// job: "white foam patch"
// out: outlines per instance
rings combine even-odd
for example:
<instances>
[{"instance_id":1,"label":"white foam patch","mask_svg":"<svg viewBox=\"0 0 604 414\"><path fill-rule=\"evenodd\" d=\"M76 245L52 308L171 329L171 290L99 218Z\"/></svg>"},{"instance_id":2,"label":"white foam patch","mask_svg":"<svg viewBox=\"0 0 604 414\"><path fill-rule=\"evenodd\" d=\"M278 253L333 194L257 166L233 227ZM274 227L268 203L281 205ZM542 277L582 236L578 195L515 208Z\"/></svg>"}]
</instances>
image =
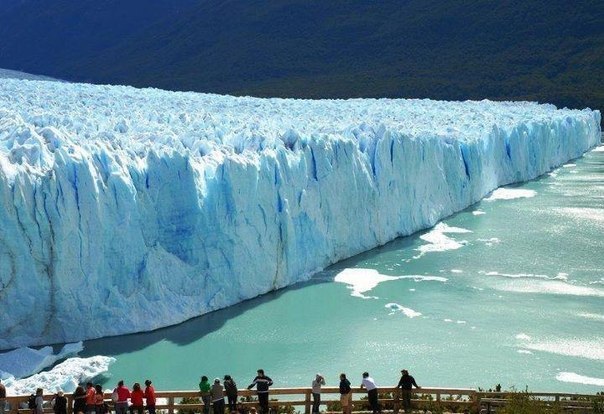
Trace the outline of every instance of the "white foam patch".
<instances>
[{"instance_id":1,"label":"white foam patch","mask_svg":"<svg viewBox=\"0 0 604 414\"><path fill-rule=\"evenodd\" d=\"M578 313L577 316L588 319L596 320L600 321L604 321L604 314L584 313Z\"/></svg>"},{"instance_id":2,"label":"white foam patch","mask_svg":"<svg viewBox=\"0 0 604 414\"><path fill-rule=\"evenodd\" d=\"M472 213L474 216L485 215L486 213L486 212L479 210L476 210L472 211Z\"/></svg>"},{"instance_id":3,"label":"white foam patch","mask_svg":"<svg viewBox=\"0 0 604 414\"><path fill-rule=\"evenodd\" d=\"M11 376L18 378L23 378L39 372L60 360L68 357L77 355L83 348L83 342L67 344L56 354L54 354L53 348L49 346L44 347L38 350L26 347L21 348L0 354L0 372L3 372L2 377Z\"/></svg>"},{"instance_id":4,"label":"white foam patch","mask_svg":"<svg viewBox=\"0 0 604 414\"><path fill-rule=\"evenodd\" d=\"M459 274L464 272L463 271L459 269L451 269L451 273Z\"/></svg>"},{"instance_id":5,"label":"white foam patch","mask_svg":"<svg viewBox=\"0 0 604 414\"><path fill-rule=\"evenodd\" d=\"M558 381L565 382L583 384L587 385L604 386L604 379L600 378L591 377L580 375L576 373L570 372L561 372L556 375L556 378Z\"/></svg>"},{"instance_id":6,"label":"white foam patch","mask_svg":"<svg viewBox=\"0 0 604 414\"><path fill-rule=\"evenodd\" d=\"M540 341L523 343L522 347L535 351L539 351L544 352L567 356L584 358L594 360L604 360L604 338L582 339L571 338L569 339L559 339L548 341Z\"/></svg>"},{"instance_id":7,"label":"white foam patch","mask_svg":"<svg viewBox=\"0 0 604 414\"><path fill-rule=\"evenodd\" d=\"M467 233L471 233L471 231L466 229L449 226L444 223L439 223L429 232L419 237L428 243L421 246L414 250L421 252L420 255L413 257L418 258L427 253L434 252L441 252L451 250L455 250L460 248L467 244L467 241L457 241L447 236L448 233L460 234Z\"/></svg>"},{"instance_id":8,"label":"white foam patch","mask_svg":"<svg viewBox=\"0 0 604 414\"><path fill-rule=\"evenodd\" d=\"M336 275L334 279L335 282L348 284L348 288L352 290L351 296L359 297L365 299L378 298L374 296L365 296L364 293L370 291L380 283L399 279L400 277L389 276L380 274L377 270L373 269L355 268L344 269L344 270Z\"/></svg>"},{"instance_id":9,"label":"white foam patch","mask_svg":"<svg viewBox=\"0 0 604 414\"><path fill-rule=\"evenodd\" d=\"M551 276L541 274L523 273L514 274L508 273L502 273L495 271L486 272L484 271L479 271L479 274L490 276L495 276L516 279L521 279L525 278L532 279L557 280L562 280L566 281L568 278L568 274L564 273L559 273L555 276L551 277Z\"/></svg>"},{"instance_id":10,"label":"white foam patch","mask_svg":"<svg viewBox=\"0 0 604 414\"><path fill-rule=\"evenodd\" d=\"M508 200L516 199L521 198L529 198L533 197L537 194L534 190L511 188L499 188L494 191L488 197L484 199L485 201Z\"/></svg>"},{"instance_id":11,"label":"white foam patch","mask_svg":"<svg viewBox=\"0 0 604 414\"><path fill-rule=\"evenodd\" d=\"M110 365L115 362L115 358L103 356L96 356L88 358L71 358L59 364L49 371L39 373L24 379L17 379L13 377L6 378L3 381L9 395L25 395L34 393L37 388L43 388L46 393L54 393L60 390L67 392L73 392L78 385L86 382L101 374L108 372Z\"/></svg>"},{"instance_id":12,"label":"white foam patch","mask_svg":"<svg viewBox=\"0 0 604 414\"><path fill-rule=\"evenodd\" d=\"M422 315L422 313L416 311L410 308L404 307L398 304L394 303L389 303L384 306L392 311L388 314L392 315L399 311L407 317L410 318L418 317Z\"/></svg>"},{"instance_id":13,"label":"white foam patch","mask_svg":"<svg viewBox=\"0 0 604 414\"><path fill-rule=\"evenodd\" d=\"M380 274L376 269L354 268L349 268L342 271L335 276L334 281L347 284L348 288L352 290L351 296L359 297L365 299L377 299L377 296L367 296L363 294L370 291L382 282L397 280L401 279L406 280L412 280L416 282L447 282L449 279L440 276L420 275L390 276Z\"/></svg>"},{"instance_id":14,"label":"white foam patch","mask_svg":"<svg viewBox=\"0 0 604 414\"><path fill-rule=\"evenodd\" d=\"M565 164L561 167L566 168L576 167L576 164L572 163L567 163L569 164Z\"/></svg>"},{"instance_id":15,"label":"white foam patch","mask_svg":"<svg viewBox=\"0 0 604 414\"><path fill-rule=\"evenodd\" d=\"M477 241L484 242L486 246L492 246L501 242L501 240L497 238L490 238L488 239L477 239Z\"/></svg>"},{"instance_id":16,"label":"white foam patch","mask_svg":"<svg viewBox=\"0 0 604 414\"><path fill-rule=\"evenodd\" d=\"M518 333L515 338L521 340L531 340L531 337L528 335L524 333Z\"/></svg>"},{"instance_id":17,"label":"white foam patch","mask_svg":"<svg viewBox=\"0 0 604 414\"><path fill-rule=\"evenodd\" d=\"M604 152L604 145L600 146L599 146L593 149L591 152Z\"/></svg>"},{"instance_id":18,"label":"white foam patch","mask_svg":"<svg viewBox=\"0 0 604 414\"><path fill-rule=\"evenodd\" d=\"M549 281L537 281L517 280L511 283L495 286L493 287L496 289L509 292L524 293L552 294L557 295L583 296L596 297L604 297L604 289L573 285L565 282Z\"/></svg>"},{"instance_id":19,"label":"white foam patch","mask_svg":"<svg viewBox=\"0 0 604 414\"><path fill-rule=\"evenodd\" d=\"M529 350L521 349L516 351L518 352L516 353L525 354L533 354L533 352Z\"/></svg>"}]
</instances>

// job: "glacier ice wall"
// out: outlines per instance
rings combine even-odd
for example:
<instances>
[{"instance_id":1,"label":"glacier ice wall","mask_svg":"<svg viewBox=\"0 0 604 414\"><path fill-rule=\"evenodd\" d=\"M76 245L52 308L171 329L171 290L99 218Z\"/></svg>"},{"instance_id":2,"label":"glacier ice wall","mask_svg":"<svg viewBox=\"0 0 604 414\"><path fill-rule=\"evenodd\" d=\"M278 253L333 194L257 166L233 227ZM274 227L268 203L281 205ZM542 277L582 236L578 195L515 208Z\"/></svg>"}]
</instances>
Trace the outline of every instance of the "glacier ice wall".
<instances>
[{"instance_id":1,"label":"glacier ice wall","mask_svg":"<svg viewBox=\"0 0 604 414\"><path fill-rule=\"evenodd\" d=\"M476 202L498 186L534 178L597 145L600 138L600 112L588 110L558 110L554 106L531 103L369 99L320 101L244 98L121 87L0 79L0 349L78 340L159 328L304 280L331 263L431 226L441 219Z\"/></svg>"}]
</instances>

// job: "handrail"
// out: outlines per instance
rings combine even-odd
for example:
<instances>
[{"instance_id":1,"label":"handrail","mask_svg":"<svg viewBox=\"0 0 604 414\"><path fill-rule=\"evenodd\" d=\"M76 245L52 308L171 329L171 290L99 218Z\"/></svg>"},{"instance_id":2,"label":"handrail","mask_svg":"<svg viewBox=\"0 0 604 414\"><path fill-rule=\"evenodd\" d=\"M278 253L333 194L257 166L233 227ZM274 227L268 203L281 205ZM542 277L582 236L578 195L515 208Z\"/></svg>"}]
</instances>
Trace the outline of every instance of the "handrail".
<instances>
[{"instance_id":1,"label":"handrail","mask_svg":"<svg viewBox=\"0 0 604 414\"><path fill-rule=\"evenodd\" d=\"M453 407L477 413L484 404L503 404L515 392L487 392L469 388L455 388L423 387L412 390L413 396L412 402L417 406L427 407L435 405L445 408ZM312 405L311 387L296 387L294 388L271 388L269 404L273 407L281 406L292 407L303 407L303 414L310 414ZM199 397L199 391L191 390L184 391L156 391L157 404L155 409L164 410L168 414L174 414L180 410L200 410L204 407L202 402L191 404L181 404L182 398ZM526 396L547 402L554 402L558 404L573 403L579 401L587 401L600 397L592 394L560 393L554 392L521 392ZM380 403L388 407L387 411L397 414L401 407L399 388L391 387L379 387ZM27 406L28 395L8 396L6 400L10 407L10 414L30 414L30 408L16 408L20 406ZM324 408L326 404L339 403L339 387L323 387L321 403ZM352 387L355 412L366 410L365 403L359 404L360 400L366 395L366 390L356 387ZM256 391L244 389L238 392L238 398L244 398L256 396ZM240 407L248 408L257 405L257 401L245 401L237 402ZM73 394L65 394L68 401L68 414L72 414ZM52 401L53 395L44 395L44 401ZM104 398L112 405L110 401L111 393L105 393ZM45 413L52 413L50 406L44 409Z\"/></svg>"}]
</instances>

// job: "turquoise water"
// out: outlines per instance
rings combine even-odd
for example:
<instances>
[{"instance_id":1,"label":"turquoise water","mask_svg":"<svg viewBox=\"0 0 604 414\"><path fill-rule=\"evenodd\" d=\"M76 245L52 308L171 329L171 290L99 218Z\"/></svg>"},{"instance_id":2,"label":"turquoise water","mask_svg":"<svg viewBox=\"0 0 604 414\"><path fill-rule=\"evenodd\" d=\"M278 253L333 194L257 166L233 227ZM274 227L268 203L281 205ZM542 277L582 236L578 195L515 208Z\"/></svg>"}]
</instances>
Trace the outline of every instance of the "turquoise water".
<instances>
[{"instance_id":1,"label":"turquoise water","mask_svg":"<svg viewBox=\"0 0 604 414\"><path fill-rule=\"evenodd\" d=\"M312 280L172 327L152 332L85 342L85 356L100 354L113 356L117 359L104 383L109 387L122 378L131 383L151 378L159 389L194 389L201 374L211 378L230 373L240 386L247 385L261 366L275 382L275 386L308 386L316 371L325 374L328 385L336 385L339 372L346 372L355 383L367 369L382 386L396 383L401 368L408 368L421 386L478 387L489 388L497 385L544 391L596 392L604 390L604 385L584 384L604 379L604 153L596 150L540 179L512 188L505 195L518 198L484 201L443 221L453 233L423 232L394 242L342 262L315 276ZM375 281L375 276L417 276L381 281L373 289L354 295L348 284L333 281L337 275ZM436 241L430 247L422 237ZM349 269L367 269L351 273Z\"/></svg>"}]
</instances>

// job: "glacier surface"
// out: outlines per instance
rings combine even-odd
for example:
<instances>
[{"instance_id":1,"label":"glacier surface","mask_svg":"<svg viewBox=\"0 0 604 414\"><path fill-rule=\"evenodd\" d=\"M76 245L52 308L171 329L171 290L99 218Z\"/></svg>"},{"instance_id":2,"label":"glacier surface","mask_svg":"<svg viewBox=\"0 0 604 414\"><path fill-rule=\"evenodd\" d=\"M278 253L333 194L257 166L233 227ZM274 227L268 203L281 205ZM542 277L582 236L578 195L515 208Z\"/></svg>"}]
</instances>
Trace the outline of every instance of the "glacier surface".
<instances>
[{"instance_id":1,"label":"glacier surface","mask_svg":"<svg viewBox=\"0 0 604 414\"><path fill-rule=\"evenodd\" d=\"M309 278L313 273L337 261L436 224L441 219L474 203L501 185L532 179L584 153L600 141L600 112L589 110L571 110L533 103L368 99L314 101L222 96L127 87L0 79L0 344L0 349L72 341L153 329L170 325Z\"/></svg>"}]
</instances>

